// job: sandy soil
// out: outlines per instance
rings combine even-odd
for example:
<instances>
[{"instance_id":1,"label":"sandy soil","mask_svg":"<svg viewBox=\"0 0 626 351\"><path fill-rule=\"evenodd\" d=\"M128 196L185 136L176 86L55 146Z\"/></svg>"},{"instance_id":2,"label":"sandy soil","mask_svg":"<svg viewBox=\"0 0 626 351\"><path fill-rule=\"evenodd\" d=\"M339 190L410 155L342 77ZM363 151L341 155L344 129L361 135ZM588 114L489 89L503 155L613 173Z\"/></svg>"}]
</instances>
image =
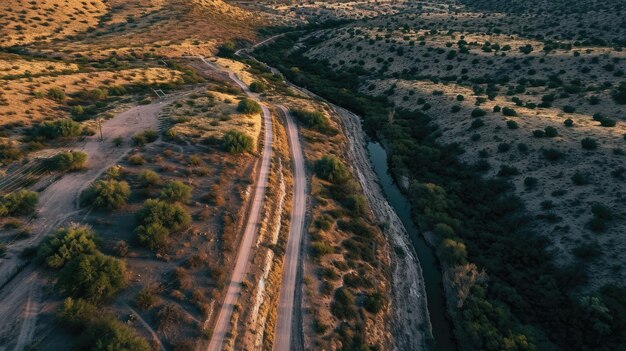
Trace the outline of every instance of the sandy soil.
<instances>
[{"instance_id":1,"label":"sandy soil","mask_svg":"<svg viewBox=\"0 0 626 351\"><path fill-rule=\"evenodd\" d=\"M89 156L89 167L87 171L68 174L46 188L40 195L38 214L29 225L34 229L32 236L25 240L10 245L5 256L0 265L0 285L4 286L2 296L2 301L14 301L10 304L0 304L0 315L8 318L0 318L0 330L3 335L12 334L15 327L20 327L20 345L15 346L15 350L21 350L30 340L33 335L33 329L38 314L29 312L36 303L32 297L32 289L41 289L38 284L33 284L36 279L32 270L28 269L18 274L18 270L28 262L18 256L24 248L35 246L50 232L79 212L77 203L80 193L103 172L115 164L131 150L129 141L131 136L147 129L158 129L158 113L165 106L175 100L175 97L170 97L163 101L157 101L149 105L137 106L105 122L103 126L104 142L99 141L99 136L88 137L85 142L73 149L86 152ZM122 137L125 141L125 146L117 148L112 146L112 140L117 137ZM21 325L17 326L15 322L21 320ZM25 307L26 313L21 312ZM10 280L9 285L4 285ZM20 313L21 317L15 318Z\"/></svg>"}]
</instances>

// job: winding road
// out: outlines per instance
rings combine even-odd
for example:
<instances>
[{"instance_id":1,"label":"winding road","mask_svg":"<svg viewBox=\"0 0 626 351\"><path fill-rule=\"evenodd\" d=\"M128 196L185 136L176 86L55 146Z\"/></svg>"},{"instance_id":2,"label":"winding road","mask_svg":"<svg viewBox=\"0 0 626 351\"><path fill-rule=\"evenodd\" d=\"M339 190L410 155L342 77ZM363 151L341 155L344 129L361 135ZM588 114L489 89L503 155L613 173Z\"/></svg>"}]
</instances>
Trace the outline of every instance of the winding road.
<instances>
[{"instance_id":1,"label":"winding road","mask_svg":"<svg viewBox=\"0 0 626 351\"><path fill-rule=\"evenodd\" d=\"M261 104L264 123L265 134L263 143L262 158L259 175L254 192L249 214L237 255L235 266L229 283L224 301L219 312L208 348L209 351L221 351L223 347L224 339L231 327L231 319L234 308L241 293L242 283L248 271L252 249L256 238L261 221L261 213L267 187L272 150L273 135L271 115L269 109L265 106ZM248 96L258 101L260 97L256 94L251 92L247 86L231 72L229 72L229 78L239 85ZM203 61L213 69L216 68L203 59Z\"/></svg>"},{"instance_id":2,"label":"winding road","mask_svg":"<svg viewBox=\"0 0 626 351\"><path fill-rule=\"evenodd\" d=\"M297 128L289 111L283 106L276 106L282 111L286 119L290 150L293 162L294 172L294 197L291 215L289 235L284 259L278 310L278 316L273 349L277 351L289 351L293 349L291 345L292 339L292 332L297 328L293 325L294 315L298 310L294 305L299 279L298 269L301 259L305 226L307 182L304 164L304 158Z\"/></svg>"}]
</instances>

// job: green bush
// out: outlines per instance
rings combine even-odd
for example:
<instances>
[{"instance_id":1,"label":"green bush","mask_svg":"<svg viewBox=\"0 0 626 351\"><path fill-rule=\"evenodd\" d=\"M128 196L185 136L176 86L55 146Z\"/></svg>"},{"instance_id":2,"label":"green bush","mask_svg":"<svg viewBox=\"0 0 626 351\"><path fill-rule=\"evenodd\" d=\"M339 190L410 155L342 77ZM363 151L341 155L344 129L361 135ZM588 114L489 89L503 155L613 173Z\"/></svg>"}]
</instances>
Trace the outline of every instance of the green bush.
<instances>
[{"instance_id":1,"label":"green bush","mask_svg":"<svg viewBox=\"0 0 626 351\"><path fill-rule=\"evenodd\" d=\"M152 130L147 130L140 133L135 134L132 138L133 144L136 146L142 146L155 141L158 139L158 134L156 131Z\"/></svg>"},{"instance_id":2,"label":"green bush","mask_svg":"<svg viewBox=\"0 0 626 351\"><path fill-rule=\"evenodd\" d=\"M229 58L233 58L236 51L235 49L235 45L233 42L227 41L229 42L226 42L220 46L219 45L217 56Z\"/></svg>"},{"instance_id":3,"label":"green bush","mask_svg":"<svg viewBox=\"0 0 626 351\"><path fill-rule=\"evenodd\" d=\"M452 266L462 265L466 263L467 255L466 245L462 242L454 239L447 238L442 241L437 250L439 256L448 264Z\"/></svg>"},{"instance_id":4,"label":"green bush","mask_svg":"<svg viewBox=\"0 0 626 351\"><path fill-rule=\"evenodd\" d=\"M38 193L22 189L3 196L0 202L0 206L3 208L0 212L0 216L4 215L21 216L26 216L34 214L39 200Z\"/></svg>"},{"instance_id":5,"label":"green bush","mask_svg":"<svg viewBox=\"0 0 626 351\"><path fill-rule=\"evenodd\" d=\"M0 142L0 162L5 163L9 163L13 161L18 160L23 156L21 151L19 147L17 147L14 143L8 142Z\"/></svg>"},{"instance_id":6,"label":"green bush","mask_svg":"<svg viewBox=\"0 0 626 351\"><path fill-rule=\"evenodd\" d=\"M482 117L486 115L487 113L487 112L479 108L475 108L471 113L471 116L474 118Z\"/></svg>"},{"instance_id":7,"label":"green bush","mask_svg":"<svg viewBox=\"0 0 626 351\"><path fill-rule=\"evenodd\" d=\"M310 246L313 256L318 258L323 256L326 255L334 253L334 248L327 243L318 241L313 241Z\"/></svg>"},{"instance_id":8,"label":"green bush","mask_svg":"<svg viewBox=\"0 0 626 351\"><path fill-rule=\"evenodd\" d=\"M138 179L140 186L145 187L155 186L161 184L162 180L159 174L154 171L149 169L146 169L141 171L138 175Z\"/></svg>"},{"instance_id":9,"label":"green bush","mask_svg":"<svg viewBox=\"0 0 626 351\"><path fill-rule=\"evenodd\" d=\"M596 140L592 138L587 137L581 140L581 142L582 148L588 150L592 150L596 149L598 145Z\"/></svg>"},{"instance_id":10,"label":"green bush","mask_svg":"<svg viewBox=\"0 0 626 351\"><path fill-rule=\"evenodd\" d=\"M67 297L64 302L58 313L58 317L61 325L67 327L73 332L79 334L76 349L84 350L103 351L111 351L115 350L124 351L150 351L152 349L146 340L136 334L132 328L120 322L106 312L82 299L74 299Z\"/></svg>"},{"instance_id":11,"label":"green bush","mask_svg":"<svg viewBox=\"0 0 626 351\"><path fill-rule=\"evenodd\" d=\"M300 109L295 109L290 111L306 128L313 129L321 132L327 134L334 134L337 132L330 125L328 118L322 113L317 111L308 111Z\"/></svg>"},{"instance_id":12,"label":"green bush","mask_svg":"<svg viewBox=\"0 0 626 351\"><path fill-rule=\"evenodd\" d=\"M83 205L93 204L97 208L101 208L109 210L119 209L125 206L131 194L130 186L124 181L119 181L112 179L107 180L100 180L93 183L83 194L81 201Z\"/></svg>"},{"instance_id":13,"label":"green bush","mask_svg":"<svg viewBox=\"0 0 626 351\"><path fill-rule=\"evenodd\" d=\"M558 133L557 129L551 126L549 126L544 129L545 135L545 136L549 138L555 137L559 134Z\"/></svg>"},{"instance_id":14,"label":"green bush","mask_svg":"<svg viewBox=\"0 0 626 351\"><path fill-rule=\"evenodd\" d=\"M90 255L98 253L98 247L97 243L98 239L94 231L90 227L82 225L71 225L71 226L58 229L53 235L47 237L40 246L37 252L37 260L45 263L49 268L60 269L67 263L83 254Z\"/></svg>"},{"instance_id":15,"label":"green bush","mask_svg":"<svg viewBox=\"0 0 626 351\"><path fill-rule=\"evenodd\" d=\"M33 134L39 137L43 137L47 139L68 138L80 136L83 131L82 127L79 123L72 120L68 118L63 118L52 121L46 121L39 124L33 127Z\"/></svg>"},{"instance_id":16,"label":"green bush","mask_svg":"<svg viewBox=\"0 0 626 351\"><path fill-rule=\"evenodd\" d=\"M503 115L512 117L513 116L517 116L517 112L513 109L509 107L504 107L502 110Z\"/></svg>"},{"instance_id":17,"label":"green bush","mask_svg":"<svg viewBox=\"0 0 626 351\"><path fill-rule=\"evenodd\" d=\"M576 185L580 186L589 184L589 182L588 175L580 171L576 171L572 177L571 178L572 182Z\"/></svg>"},{"instance_id":18,"label":"green bush","mask_svg":"<svg viewBox=\"0 0 626 351\"><path fill-rule=\"evenodd\" d=\"M506 123L508 128L511 129L518 129L519 127L518 123L516 121L508 120Z\"/></svg>"},{"instance_id":19,"label":"green bush","mask_svg":"<svg viewBox=\"0 0 626 351\"><path fill-rule=\"evenodd\" d=\"M62 293L77 298L83 298L88 301L94 303L100 303L110 299L122 288L126 286L127 280L126 265L122 262L112 257L100 254L93 255L83 255L65 264L59 279L58 285Z\"/></svg>"},{"instance_id":20,"label":"green bush","mask_svg":"<svg viewBox=\"0 0 626 351\"><path fill-rule=\"evenodd\" d=\"M536 187L538 183L538 179L534 177L526 177L524 180L524 186L531 189Z\"/></svg>"},{"instance_id":21,"label":"green bush","mask_svg":"<svg viewBox=\"0 0 626 351\"><path fill-rule=\"evenodd\" d=\"M62 172L73 171L83 170L86 166L88 155L81 151L71 151L69 152L61 152L49 159L50 167Z\"/></svg>"},{"instance_id":22,"label":"green bush","mask_svg":"<svg viewBox=\"0 0 626 351\"><path fill-rule=\"evenodd\" d=\"M351 319L356 317L356 312L354 296L350 293L348 289L344 287L340 287L335 291L333 303L332 301L331 306L331 311L334 316L340 319Z\"/></svg>"},{"instance_id":23,"label":"green bush","mask_svg":"<svg viewBox=\"0 0 626 351\"><path fill-rule=\"evenodd\" d=\"M542 149L542 153L545 158L550 161L555 161L559 160L564 157L564 154L560 150L552 148L547 148L549 149Z\"/></svg>"},{"instance_id":24,"label":"green bush","mask_svg":"<svg viewBox=\"0 0 626 351\"><path fill-rule=\"evenodd\" d=\"M249 114L257 114L262 112L262 109L258 102L255 101L247 98L243 98L239 103L237 109L240 113Z\"/></svg>"},{"instance_id":25,"label":"green bush","mask_svg":"<svg viewBox=\"0 0 626 351\"><path fill-rule=\"evenodd\" d=\"M66 98L66 94L65 93L61 88L57 87L53 87L49 89L48 88L47 95L50 99L61 101L65 99Z\"/></svg>"},{"instance_id":26,"label":"green bush","mask_svg":"<svg viewBox=\"0 0 626 351\"><path fill-rule=\"evenodd\" d=\"M160 198L167 201L172 202L179 202L186 203L190 201L192 192L192 187L185 184L179 181L169 181L163 188L160 193Z\"/></svg>"},{"instance_id":27,"label":"green bush","mask_svg":"<svg viewBox=\"0 0 626 351\"><path fill-rule=\"evenodd\" d=\"M144 202L143 208L137 214L138 219L141 224L135 229L139 239L142 243L152 249L159 248L164 246L170 233L180 230L188 226L191 221L191 217L179 203L171 204L161 200L149 199Z\"/></svg>"},{"instance_id":28,"label":"green bush","mask_svg":"<svg viewBox=\"0 0 626 351\"><path fill-rule=\"evenodd\" d=\"M567 127L572 127L573 125L574 124L572 119L570 118L569 118L564 121L564 125Z\"/></svg>"},{"instance_id":29,"label":"green bush","mask_svg":"<svg viewBox=\"0 0 626 351\"><path fill-rule=\"evenodd\" d=\"M363 307L368 311L375 314L379 313L382 309L386 303L385 297L379 291L374 293L365 295L363 301Z\"/></svg>"},{"instance_id":30,"label":"green bush","mask_svg":"<svg viewBox=\"0 0 626 351\"><path fill-rule=\"evenodd\" d=\"M482 119L478 118L478 119L473 120L471 124L471 129L477 129L485 125L484 121Z\"/></svg>"},{"instance_id":31,"label":"green bush","mask_svg":"<svg viewBox=\"0 0 626 351\"><path fill-rule=\"evenodd\" d=\"M267 86L262 82L258 81L255 81L251 83L249 87L252 92L258 93L262 93L266 91L267 90Z\"/></svg>"},{"instance_id":32,"label":"green bush","mask_svg":"<svg viewBox=\"0 0 626 351\"><path fill-rule=\"evenodd\" d=\"M320 159L316 161L314 168L316 175L320 178L336 184L343 183L348 180L350 175L348 168L341 160L334 156L325 156Z\"/></svg>"},{"instance_id":33,"label":"green bush","mask_svg":"<svg viewBox=\"0 0 626 351\"><path fill-rule=\"evenodd\" d=\"M227 152L237 154L248 152L252 152L254 146L252 137L247 135L242 132L232 129L224 133L222 140L223 147Z\"/></svg>"}]
</instances>

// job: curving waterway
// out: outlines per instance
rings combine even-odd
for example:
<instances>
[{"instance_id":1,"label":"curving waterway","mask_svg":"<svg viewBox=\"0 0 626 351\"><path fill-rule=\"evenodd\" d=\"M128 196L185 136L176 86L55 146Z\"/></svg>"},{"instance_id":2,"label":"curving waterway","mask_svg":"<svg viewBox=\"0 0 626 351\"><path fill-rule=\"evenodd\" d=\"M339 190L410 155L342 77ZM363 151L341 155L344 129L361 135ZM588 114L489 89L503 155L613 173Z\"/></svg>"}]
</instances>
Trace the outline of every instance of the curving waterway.
<instances>
[{"instance_id":1,"label":"curving waterway","mask_svg":"<svg viewBox=\"0 0 626 351\"><path fill-rule=\"evenodd\" d=\"M450 323L447 317L445 298L442 282L442 273L432 249L420 234L411 217L411 204L395 183L388 170L387 154L383 147L377 142L368 142L367 147L370 159L386 198L404 225L417 254L424 278L429 312L435 344L433 350L438 351L453 351L457 349Z\"/></svg>"}]
</instances>

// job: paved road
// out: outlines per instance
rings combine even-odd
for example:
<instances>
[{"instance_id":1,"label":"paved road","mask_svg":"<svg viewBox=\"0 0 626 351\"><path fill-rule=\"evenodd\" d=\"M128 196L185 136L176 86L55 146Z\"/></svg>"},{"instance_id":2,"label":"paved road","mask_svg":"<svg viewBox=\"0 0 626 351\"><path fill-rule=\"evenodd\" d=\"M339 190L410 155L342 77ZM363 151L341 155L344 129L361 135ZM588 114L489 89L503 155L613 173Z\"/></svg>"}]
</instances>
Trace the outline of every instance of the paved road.
<instances>
[{"instance_id":1,"label":"paved road","mask_svg":"<svg viewBox=\"0 0 626 351\"><path fill-rule=\"evenodd\" d=\"M247 222L239 248L234 269L232 273L230 282L228 286L225 298L218 315L212 336L208 348L209 351L221 351L223 347L224 339L230 328L233 309L240 295L241 291L242 283L248 271L248 265L250 261L250 257L261 220L260 215L268 181L269 169L271 157L273 135L271 115L268 108L262 105L265 135L263 145L261 166ZM230 78L240 86L249 97L258 100L258 95L251 92L245 84L236 77L234 73L229 73Z\"/></svg>"},{"instance_id":2,"label":"paved road","mask_svg":"<svg viewBox=\"0 0 626 351\"><path fill-rule=\"evenodd\" d=\"M303 154L296 126L290 113L284 106L278 106L286 117L290 149L293 161L294 171L294 197L291 216L289 236L284 259L279 302L278 307L278 317L273 350L278 351L287 351L292 350L291 343L292 330L296 329L293 324L294 314L296 310L294 305L296 290L299 286L298 281L298 268L301 261L301 250L304 237L304 221L306 213L306 202L307 184Z\"/></svg>"}]
</instances>

